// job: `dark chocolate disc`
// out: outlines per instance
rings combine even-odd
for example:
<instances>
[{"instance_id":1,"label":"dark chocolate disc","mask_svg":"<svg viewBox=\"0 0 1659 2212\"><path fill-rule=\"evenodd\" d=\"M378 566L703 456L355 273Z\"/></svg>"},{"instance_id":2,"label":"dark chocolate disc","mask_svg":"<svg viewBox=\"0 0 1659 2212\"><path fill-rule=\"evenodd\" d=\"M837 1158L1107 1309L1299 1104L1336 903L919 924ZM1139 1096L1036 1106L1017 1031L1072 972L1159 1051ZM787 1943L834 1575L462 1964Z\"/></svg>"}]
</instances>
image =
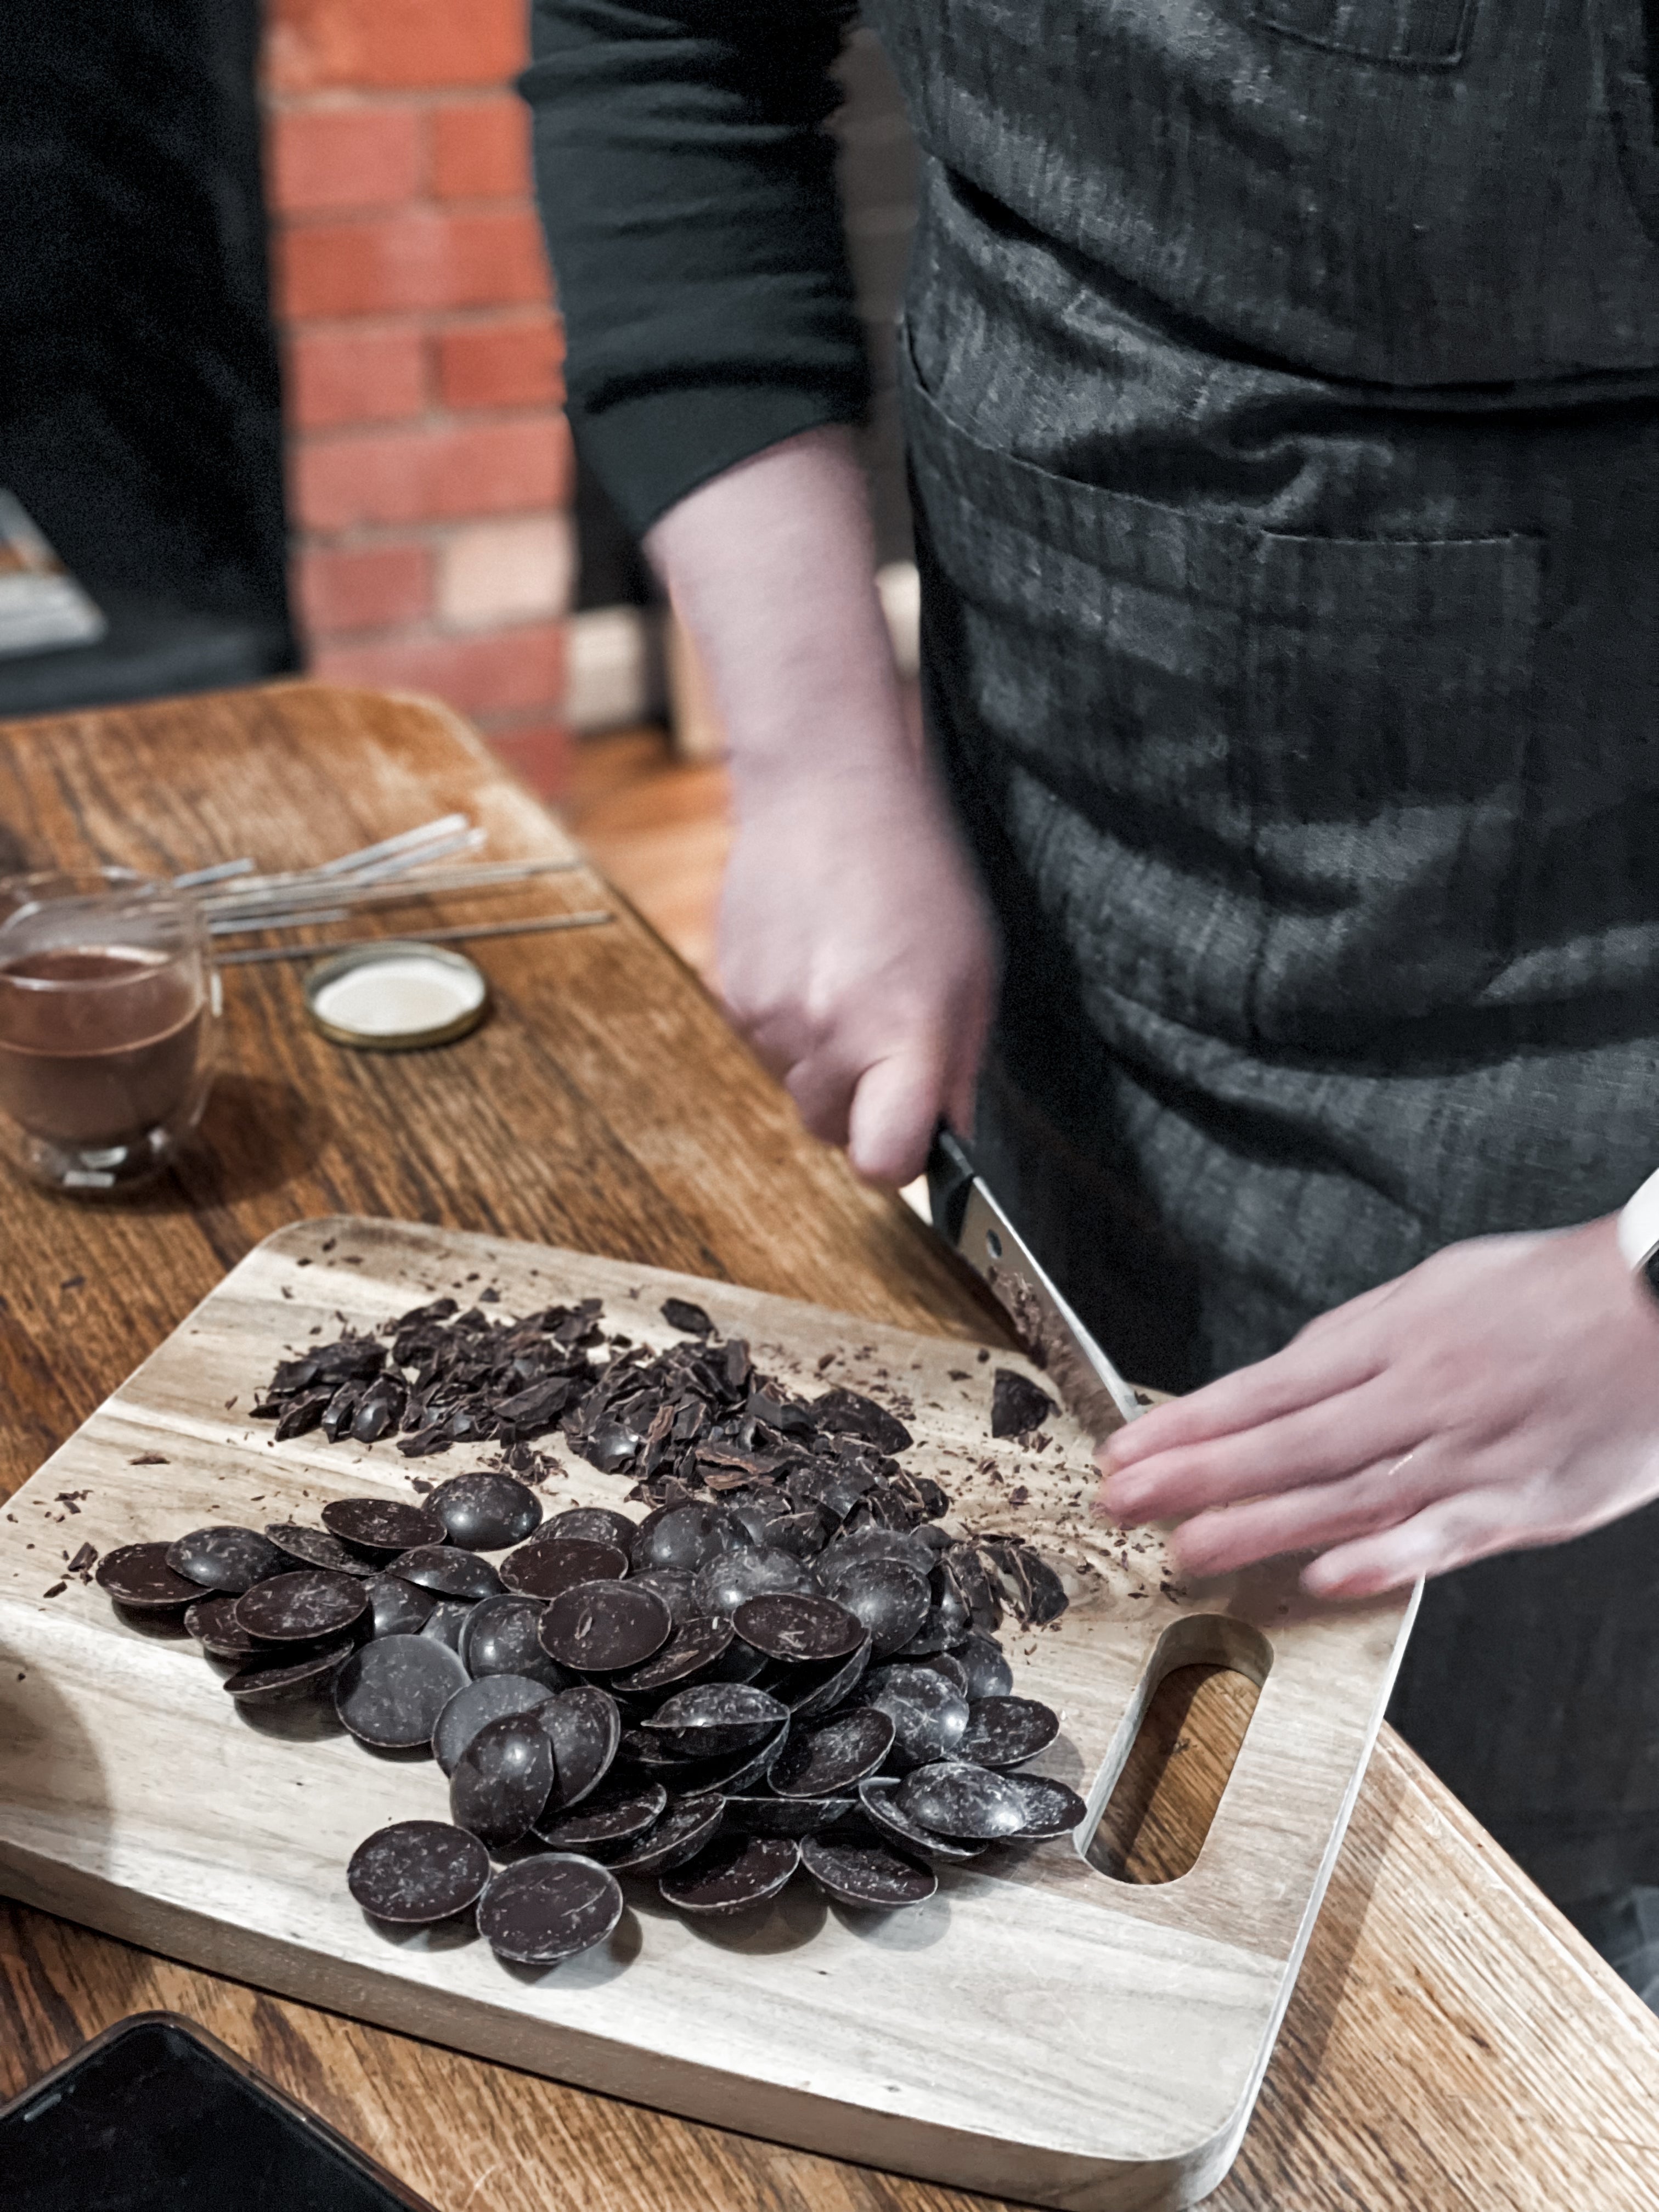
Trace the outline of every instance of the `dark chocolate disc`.
<instances>
[{"instance_id":1,"label":"dark chocolate disc","mask_svg":"<svg viewBox=\"0 0 1659 2212\"><path fill-rule=\"evenodd\" d=\"M964 1671L965 1680L963 1686L970 1702L1008 1695L1012 1690L1013 1673L1006 1655L993 1637L975 1629L951 1655Z\"/></svg>"},{"instance_id":2,"label":"dark chocolate disc","mask_svg":"<svg viewBox=\"0 0 1659 2212\"><path fill-rule=\"evenodd\" d=\"M940 1565L936 1565L929 1578L930 1609L918 1631L899 1650L897 1656L908 1661L953 1650L964 1641L973 1627L970 1615L956 1579Z\"/></svg>"},{"instance_id":3,"label":"dark chocolate disc","mask_svg":"<svg viewBox=\"0 0 1659 2212\"><path fill-rule=\"evenodd\" d=\"M611 1686L617 1692L632 1697L682 1686L715 1669L732 1644L736 1632L731 1621L718 1620L692 1620L673 1629L667 1642L641 1666L613 1679Z\"/></svg>"},{"instance_id":4,"label":"dark chocolate disc","mask_svg":"<svg viewBox=\"0 0 1659 2212\"><path fill-rule=\"evenodd\" d=\"M293 1656L267 1646L268 1656L252 1656L241 1662L222 1686L242 1707L262 1708L289 1705L322 1696L336 1680L355 1649L349 1638L338 1638Z\"/></svg>"},{"instance_id":5,"label":"dark chocolate disc","mask_svg":"<svg viewBox=\"0 0 1659 2212\"><path fill-rule=\"evenodd\" d=\"M546 1606L538 1631L543 1650L557 1662L579 1673L618 1673L639 1667L667 1642L672 1626L669 1607L657 1594L620 1581L583 1583L564 1589Z\"/></svg>"},{"instance_id":6,"label":"dark chocolate disc","mask_svg":"<svg viewBox=\"0 0 1659 2212\"><path fill-rule=\"evenodd\" d=\"M712 1557L698 1568L694 1577L694 1593L701 1613L712 1616L732 1616L745 1601L762 1595L781 1592L816 1595L818 1586L808 1565L779 1547L744 1548Z\"/></svg>"},{"instance_id":7,"label":"dark chocolate disc","mask_svg":"<svg viewBox=\"0 0 1659 2212\"><path fill-rule=\"evenodd\" d=\"M767 1594L747 1600L732 1616L737 1632L745 1642L773 1659L796 1664L846 1660L865 1642L865 1625L839 1603L822 1596L789 1592Z\"/></svg>"},{"instance_id":8,"label":"dark chocolate disc","mask_svg":"<svg viewBox=\"0 0 1659 2212\"><path fill-rule=\"evenodd\" d=\"M833 1583L850 1567L879 1559L902 1564L926 1581L934 1564L935 1552L922 1531L890 1528L874 1524L838 1534L822 1551L816 1564L825 1588L833 1590Z\"/></svg>"},{"instance_id":9,"label":"dark chocolate disc","mask_svg":"<svg viewBox=\"0 0 1659 2212\"><path fill-rule=\"evenodd\" d=\"M398 1822L374 1832L356 1848L347 1868L347 1882L352 1896L366 1913L392 1926L431 1925L467 1911L477 1903L490 1873L489 1853L477 1838L447 1823L420 1820Z\"/></svg>"},{"instance_id":10,"label":"dark chocolate disc","mask_svg":"<svg viewBox=\"0 0 1659 2212\"><path fill-rule=\"evenodd\" d=\"M389 1559L412 1547L442 1543L446 1538L443 1524L437 1516L404 1501L366 1498L334 1501L322 1508L321 1517L326 1530L348 1546L369 1555Z\"/></svg>"},{"instance_id":11,"label":"dark chocolate disc","mask_svg":"<svg viewBox=\"0 0 1659 2212\"><path fill-rule=\"evenodd\" d=\"M1033 1840L1054 1838L1073 1832L1085 1818L1087 1808L1084 1800L1066 1785L1046 1777L1012 1774L1006 1777L1017 1793L1024 1815L1018 1836Z\"/></svg>"},{"instance_id":12,"label":"dark chocolate disc","mask_svg":"<svg viewBox=\"0 0 1659 2212\"><path fill-rule=\"evenodd\" d=\"M659 1887L664 1899L683 1911L715 1916L739 1911L768 1901L783 1889L800 1863L801 1847L797 1838L723 1834L691 1859L662 1875Z\"/></svg>"},{"instance_id":13,"label":"dark chocolate disc","mask_svg":"<svg viewBox=\"0 0 1659 2212\"><path fill-rule=\"evenodd\" d=\"M921 1665L895 1663L873 1671L866 1680L861 1693L866 1703L888 1713L896 1724L892 1760L898 1770L934 1762L953 1754L965 1731L969 1716L966 1696L942 1675Z\"/></svg>"},{"instance_id":14,"label":"dark chocolate disc","mask_svg":"<svg viewBox=\"0 0 1659 2212\"><path fill-rule=\"evenodd\" d=\"M823 1579L836 1601L859 1620L869 1635L875 1652L882 1657L907 1645L927 1621L932 1607L927 1576L896 1559L878 1557L854 1560Z\"/></svg>"},{"instance_id":15,"label":"dark chocolate disc","mask_svg":"<svg viewBox=\"0 0 1659 2212\"><path fill-rule=\"evenodd\" d=\"M484 1727L503 1717L533 1711L546 1701L550 1694L545 1686L528 1677L501 1674L483 1677L456 1689L435 1720L431 1731L431 1746L440 1769L447 1775L452 1774L470 1744Z\"/></svg>"},{"instance_id":16,"label":"dark chocolate disc","mask_svg":"<svg viewBox=\"0 0 1659 2212\"><path fill-rule=\"evenodd\" d=\"M499 1957L513 1963L539 1966L558 1963L606 1942L624 1910L623 1894L614 1875L589 1858L567 1854L550 1854L526 1858L497 1870L485 1888L477 1908L478 1927Z\"/></svg>"},{"instance_id":17,"label":"dark chocolate disc","mask_svg":"<svg viewBox=\"0 0 1659 2212\"><path fill-rule=\"evenodd\" d=\"M553 1803L567 1808L585 1800L610 1770L617 1756L622 1733L621 1714L614 1698L595 1686L581 1684L558 1693L539 1708L539 1720L552 1745L556 1765Z\"/></svg>"},{"instance_id":18,"label":"dark chocolate disc","mask_svg":"<svg viewBox=\"0 0 1659 2212\"><path fill-rule=\"evenodd\" d=\"M579 1584L620 1580L628 1574L628 1558L620 1548L576 1539L543 1537L509 1553L500 1563L500 1581L509 1589L547 1601Z\"/></svg>"},{"instance_id":19,"label":"dark chocolate disc","mask_svg":"<svg viewBox=\"0 0 1659 2212\"><path fill-rule=\"evenodd\" d=\"M364 1578L376 1571L374 1564L351 1551L328 1531L295 1524L267 1524L264 1534L287 1557L309 1566L349 1573Z\"/></svg>"},{"instance_id":20,"label":"dark chocolate disc","mask_svg":"<svg viewBox=\"0 0 1659 2212\"><path fill-rule=\"evenodd\" d=\"M373 1636L418 1633L428 1621L438 1601L432 1594L409 1583L389 1571L369 1576L362 1584L369 1603Z\"/></svg>"},{"instance_id":21,"label":"dark chocolate disc","mask_svg":"<svg viewBox=\"0 0 1659 2212\"><path fill-rule=\"evenodd\" d=\"M850 1797L794 1798L756 1796L726 1796L726 1826L736 1833L803 1837L842 1822L858 1811L857 1801Z\"/></svg>"},{"instance_id":22,"label":"dark chocolate disc","mask_svg":"<svg viewBox=\"0 0 1659 2212\"><path fill-rule=\"evenodd\" d=\"M675 1571L648 1571L630 1576L630 1587L649 1589L660 1597L669 1607L672 1620L677 1627L694 1620L708 1617L700 1614L695 1596L695 1578L691 1574Z\"/></svg>"},{"instance_id":23,"label":"dark chocolate disc","mask_svg":"<svg viewBox=\"0 0 1659 2212\"><path fill-rule=\"evenodd\" d=\"M167 1562L176 1572L204 1589L240 1595L258 1581L285 1571L292 1563L277 1547L255 1531L241 1526L228 1525L198 1528L175 1540L167 1549Z\"/></svg>"},{"instance_id":24,"label":"dark chocolate disc","mask_svg":"<svg viewBox=\"0 0 1659 2212\"><path fill-rule=\"evenodd\" d=\"M347 1630L369 1609L362 1580L326 1570L298 1569L258 1582L235 1600L237 1623L250 1634L269 1641L313 1641Z\"/></svg>"},{"instance_id":25,"label":"dark chocolate disc","mask_svg":"<svg viewBox=\"0 0 1659 2212\"><path fill-rule=\"evenodd\" d=\"M867 1638L848 1659L817 1667L791 1669L787 1680L779 1684L775 1692L797 1721L807 1721L831 1712L850 1698L868 1670L872 1650Z\"/></svg>"},{"instance_id":26,"label":"dark chocolate disc","mask_svg":"<svg viewBox=\"0 0 1659 2212\"><path fill-rule=\"evenodd\" d=\"M707 1560L751 1545L750 1533L722 1506L708 1502L696 1502L655 1511L639 1525L631 1547L632 1563L640 1571L696 1571Z\"/></svg>"},{"instance_id":27,"label":"dark chocolate disc","mask_svg":"<svg viewBox=\"0 0 1659 2212\"><path fill-rule=\"evenodd\" d=\"M740 1795L757 1790L764 1783L789 1736L790 1723L786 1719L757 1747L715 1758L706 1757L681 1767L681 1786L694 1792Z\"/></svg>"},{"instance_id":28,"label":"dark chocolate disc","mask_svg":"<svg viewBox=\"0 0 1659 2212\"><path fill-rule=\"evenodd\" d=\"M499 1574L490 1564L471 1553L446 1544L416 1546L394 1557L387 1570L407 1582L444 1596L477 1601L501 1594L502 1584Z\"/></svg>"},{"instance_id":29,"label":"dark chocolate disc","mask_svg":"<svg viewBox=\"0 0 1659 2212\"><path fill-rule=\"evenodd\" d=\"M103 1555L95 1571L95 1579L114 1601L135 1609L151 1610L174 1609L180 1613L202 1596L202 1585L175 1571L167 1563L168 1545L156 1542L123 1546Z\"/></svg>"},{"instance_id":30,"label":"dark chocolate disc","mask_svg":"<svg viewBox=\"0 0 1659 2212\"><path fill-rule=\"evenodd\" d=\"M576 1808L549 1812L534 1825L537 1835L553 1849L588 1852L599 1845L625 1844L643 1836L656 1825L668 1805L668 1790L660 1783L635 1776L621 1781L612 1778L586 1796Z\"/></svg>"},{"instance_id":31,"label":"dark chocolate disc","mask_svg":"<svg viewBox=\"0 0 1659 2212\"><path fill-rule=\"evenodd\" d=\"M915 1662L939 1674L957 1688L967 1695L967 1669L954 1652L942 1652L927 1656Z\"/></svg>"},{"instance_id":32,"label":"dark chocolate disc","mask_svg":"<svg viewBox=\"0 0 1659 2212\"><path fill-rule=\"evenodd\" d=\"M480 1601L465 1598L437 1597L419 1633L442 1643L458 1654L467 1626Z\"/></svg>"},{"instance_id":33,"label":"dark chocolate disc","mask_svg":"<svg viewBox=\"0 0 1659 2212\"><path fill-rule=\"evenodd\" d=\"M895 1729L890 1715L872 1706L858 1706L793 1730L769 1773L769 1785L779 1797L815 1798L845 1794L878 1769L894 1742Z\"/></svg>"},{"instance_id":34,"label":"dark chocolate disc","mask_svg":"<svg viewBox=\"0 0 1659 2212\"><path fill-rule=\"evenodd\" d=\"M605 1850L605 1861L614 1871L641 1874L659 1873L694 1857L711 1841L721 1826L726 1801L718 1795L686 1796L672 1804L653 1828L637 1840L617 1850Z\"/></svg>"},{"instance_id":35,"label":"dark chocolate disc","mask_svg":"<svg viewBox=\"0 0 1659 2212\"><path fill-rule=\"evenodd\" d=\"M546 1521L542 1532L547 1537L581 1540L629 1552L639 1524L625 1514L611 1509L595 1507L578 1507L567 1510Z\"/></svg>"},{"instance_id":36,"label":"dark chocolate disc","mask_svg":"<svg viewBox=\"0 0 1659 2212\"><path fill-rule=\"evenodd\" d=\"M969 1724L957 1747L957 1756L989 1768L1006 1769L1018 1766L1047 1748L1059 1733L1059 1716L1048 1706L1035 1700L1000 1695L970 1703Z\"/></svg>"},{"instance_id":37,"label":"dark chocolate disc","mask_svg":"<svg viewBox=\"0 0 1659 2212\"><path fill-rule=\"evenodd\" d=\"M467 1683L465 1671L456 1654L442 1643L422 1636L394 1635L368 1642L352 1653L334 1685L335 1710L343 1723L357 1740L377 1749L405 1749L429 1747L433 1729L447 1701Z\"/></svg>"},{"instance_id":38,"label":"dark chocolate disc","mask_svg":"<svg viewBox=\"0 0 1659 2212\"><path fill-rule=\"evenodd\" d=\"M270 1655L274 1648L250 1635L237 1624L234 1615L235 1597L224 1594L200 1597L184 1612L183 1621L186 1632L200 1643L204 1650L218 1658L240 1660L261 1653Z\"/></svg>"},{"instance_id":39,"label":"dark chocolate disc","mask_svg":"<svg viewBox=\"0 0 1659 2212\"><path fill-rule=\"evenodd\" d=\"M820 1889L835 1901L859 1910L889 1911L924 1903L938 1890L938 1874L916 1859L886 1847L811 1835L802 1842L802 1864Z\"/></svg>"},{"instance_id":40,"label":"dark chocolate disc","mask_svg":"<svg viewBox=\"0 0 1659 2212\"><path fill-rule=\"evenodd\" d=\"M896 1778L873 1777L858 1784L859 1802L866 1817L878 1831L910 1849L947 1863L966 1862L981 1856L987 1846L983 1844L950 1838L934 1833L906 1815L896 1803L900 1783Z\"/></svg>"},{"instance_id":41,"label":"dark chocolate disc","mask_svg":"<svg viewBox=\"0 0 1659 2212\"><path fill-rule=\"evenodd\" d=\"M512 1592L486 1599L471 1610L459 1645L460 1655L473 1677L510 1674L544 1682L550 1692L568 1686L573 1678L543 1651L537 1636L543 1607L540 1601Z\"/></svg>"},{"instance_id":42,"label":"dark chocolate disc","mask_svg":"<svg viewBox=\"0 0 1659 2212\"><path fill-rule=\"evenodd\" d=\"M476 1732L454 1765L450 1779L451 1813L455 1824L477 1836L489 1850L500 1851L520 1841L543 1812L554 1783L554 1758L550 1741L532 1713L520 1711L490 1721ZM511 1678L488 1678L499 1683Z\"/></svg>"},{"instance_id":43,"label":"dark chocolate disc","mask_svg":"<svg viewBox=\"0 0 1659 2212\"><path fill-rule=\"evenodd\" d=\"M992 1841L1019 1833L1026 1817L1025 1803L1018 1789L1016 1779L963 1760L946 1759L918 1767L903 1778L896 1801L901 1813L936 1833L965 1840Z\"/></svg>"},{"instance_id":44,"label":"dark chocolate disc","mask_svg":"<svg viewBox=\"0 0 1659 2212\"><path fill-rule=\"evenodd\" d=\"M719 1757L754 1748L787 1719L787 1709L769 1693L750 1685L709 1681L678 1692L667 1698L644 1725L646 1730L665 1740L682 1757Z\"/></svg>"},{"instance_id":45,"label":"dark chocolate disc","mask_svg":"<svg viewBox=\"0 0 1659 2212\"><path fill-rule=\"evenodd\" d=\"M532 1491L505 1473L482 1472L454 1477L437 1486L428 1498L428 1507L443 1522L450 1543L472 1552L501 1550L525 1540L540 1526L543 1516L542 1504Z\"/></svg>"}]
</instances>

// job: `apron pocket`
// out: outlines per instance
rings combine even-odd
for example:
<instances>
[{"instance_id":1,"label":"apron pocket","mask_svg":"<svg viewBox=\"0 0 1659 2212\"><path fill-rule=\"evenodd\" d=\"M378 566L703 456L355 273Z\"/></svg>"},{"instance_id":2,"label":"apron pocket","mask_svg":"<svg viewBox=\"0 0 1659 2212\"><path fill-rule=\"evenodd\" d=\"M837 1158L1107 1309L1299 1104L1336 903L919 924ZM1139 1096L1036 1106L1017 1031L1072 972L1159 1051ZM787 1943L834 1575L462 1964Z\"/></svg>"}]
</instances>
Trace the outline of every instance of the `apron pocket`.
<instances>
[{"instance_id":1,"label":"apron pocket","mask_svg":"<svg viewBox=\"0 0 1659 2212\"><path fill-rule=\"evenodd\" d=\"M1250 20L1258 27L1354 59L1415 68L1451 68L1464 61L1475 0L1255 0Z\"/></svg>"},{"instance_id":2,"label":"apron pocket","mask_svg":"<svg viewBox=\"0 0 1659 2212\"><path fill-rule=\"evenodd\" d=\"M1346 540L1263 534L1251 554L1244 615L1242 750L1265 921L1249 1018L1262 1040L1310 1049L1340 1048L1385 1024L1472 1005L1514 956L1526 822L1533 658L1541 576L1541 542L1533 538Z\"/></svg>"}]
</instances>

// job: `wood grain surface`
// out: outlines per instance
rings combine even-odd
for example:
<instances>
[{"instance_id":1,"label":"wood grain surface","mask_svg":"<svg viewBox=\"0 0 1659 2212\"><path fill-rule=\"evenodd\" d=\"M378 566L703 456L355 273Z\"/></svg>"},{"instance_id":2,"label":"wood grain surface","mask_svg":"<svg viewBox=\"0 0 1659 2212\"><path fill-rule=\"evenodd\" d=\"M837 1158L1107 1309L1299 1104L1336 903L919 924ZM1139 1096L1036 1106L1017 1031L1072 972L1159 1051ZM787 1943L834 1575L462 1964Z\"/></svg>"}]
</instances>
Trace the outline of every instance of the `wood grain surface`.
<instances>
[{"instance_id":1,"label":"wood grain surface","mask_svg":"<svg viewBox=\"0 0 1659 2212\"><path fill-rule=\"evenodd\" d=\"M473 1039L432 1055L348 1054L307 1028L290 969L228 975L225 1058L201 1153L149 1196L115 1208L82 1205L1 1182L0 1485L14 1489L256 1241L286 1221L337 1211L398 1216L567 1245L775 1290L917 1328L982 1336L995 1322L921 1226L798 1133L787 1103L732 1041L690 975L621 904L611 927L482 947L497 1012ZM1364 1784L1243 2150L1212 2203L1231 2212L1535 2212L1659 2206L1659 2026L1387 1730ZM576 2207L645 2212L940 2212L980 2202L548 2083L196 1972L33 1912L8 1909L0 1949L0 2091L9 2094L116 2017L159 2005L196 2017L450 2212ZM310 863L459 805L488 823L495 856L553 850L557 832L453 718L431 705L296 685L9 726L0 733L0 848L15 866L99 859L171 872L248 850L264 865ZM605 889L581 872L514 896L526 915L591 905ZM461 902L445 901L433 920L468 919Z\"/></svg>"}]
</instances>

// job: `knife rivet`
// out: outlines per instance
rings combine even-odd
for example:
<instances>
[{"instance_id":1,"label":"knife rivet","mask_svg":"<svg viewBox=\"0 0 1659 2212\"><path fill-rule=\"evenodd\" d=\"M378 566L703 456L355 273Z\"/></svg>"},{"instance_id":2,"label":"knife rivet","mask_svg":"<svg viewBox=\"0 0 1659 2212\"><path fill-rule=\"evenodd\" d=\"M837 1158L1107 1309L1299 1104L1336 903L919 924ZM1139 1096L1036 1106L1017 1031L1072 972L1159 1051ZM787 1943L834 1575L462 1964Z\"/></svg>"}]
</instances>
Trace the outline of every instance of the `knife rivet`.
<instances>
[{"instance_id":1,"label":"knife rivet","mask_svg":"<svg viewBox=\"0 0 1659 2212\"><path fill-rule=\"evenodd\" d=\"M988 1255L994 1260L1001 1258L1003 1252L1003 1245L1000 1236L994 1229L986 1233L986 1245Z\"/></svg>"}]
</instances>

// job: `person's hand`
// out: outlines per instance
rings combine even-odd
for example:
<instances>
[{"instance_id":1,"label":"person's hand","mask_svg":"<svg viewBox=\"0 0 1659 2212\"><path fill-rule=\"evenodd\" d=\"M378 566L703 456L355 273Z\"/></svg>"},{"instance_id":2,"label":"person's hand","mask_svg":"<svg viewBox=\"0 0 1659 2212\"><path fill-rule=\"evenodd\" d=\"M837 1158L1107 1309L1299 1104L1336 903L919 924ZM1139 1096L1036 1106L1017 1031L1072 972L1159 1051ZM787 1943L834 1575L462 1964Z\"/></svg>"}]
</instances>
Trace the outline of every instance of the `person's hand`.
<instances>
[{"instance_id":1,"label":"person's hand","mask_svg":"<svg viewBox=\"0 0 1659 2212\"><path fill-rule=\"evenodd\" d=\"M1314 1552L1302 1585L1316 1596L1366 1597L1503 1551L1557 1543L1605 1523L1659 1496L1659 1312L1623 1264L1612 1217L1572 1231L1482 1239L1450 1247L1405 1275L1317 1319L1279 1354L1142 1416L1104 1447L1099 1509L1116 1520L1178 1520L1174 1545L1183 1569L1200 1577L1224 1572L1275 1554Z\"/></svg>"},{"instance_id":2,"label":"person's hand","mask_svg":"<svg viewBox=\"0 0 1659 2212\"><path fill-rule=\"evenodd\" d=\"M731 1017L768 1066L785 1081L807 1127L821 1139L848 1147L854 1166L871 1179L901 1184L921 1170L939 1115L971 1130L974 1087L991 1005L994 956L982 904L924 764L904 763L882 778L802 777L739 805L738 833L723 888L719 956L721 988Z\"/></svg>"}]
</instances>

